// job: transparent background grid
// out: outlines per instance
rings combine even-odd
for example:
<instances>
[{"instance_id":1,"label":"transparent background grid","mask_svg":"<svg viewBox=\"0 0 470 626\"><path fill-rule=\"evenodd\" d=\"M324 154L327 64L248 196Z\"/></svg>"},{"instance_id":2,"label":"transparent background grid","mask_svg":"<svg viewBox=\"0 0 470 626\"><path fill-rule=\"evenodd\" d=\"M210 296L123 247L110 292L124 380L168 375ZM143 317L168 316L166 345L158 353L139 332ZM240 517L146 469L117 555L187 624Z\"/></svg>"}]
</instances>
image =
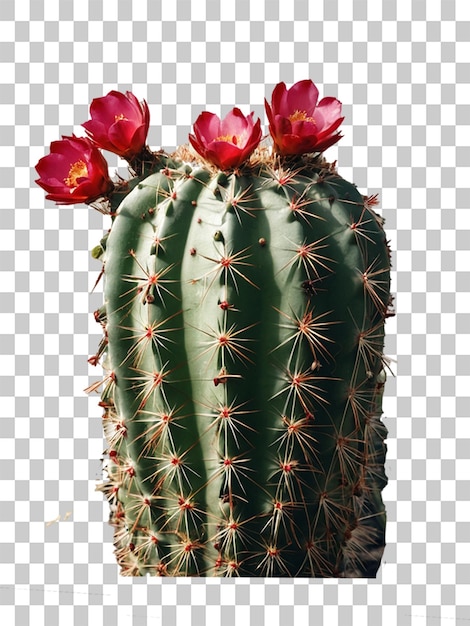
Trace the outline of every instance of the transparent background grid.
<instances>
[{"instance_id":1,"label":"transparent background grid","mask_svg":"<svg viewBox=\"0 0 470 626\"><path fill-rule=\"evenodd\" d=\"M0 375L0 612L2 625L35 626L110 624L117 626L208 624L212 626L315 624L377 624L409 626L470 623L470 337L470 182L470 26L467 1L321 0L188 1L0 0L0 199ZM393 252L393 286L398 316L387 321L386 353L397 362L385 388L384 421L389 431L386 469L390 481L383 494L388 513L387 548L376 580L160 579L120 578L114 557L107 502L94 490L104 446L97 397L87 398L82 390L101 375L86 362L101 338L91 313L102 303L101 285L92 292L100 267L88 254L109 224L103 216L82 205L60 208L45 200L43 191L34 184L34 165L60 135L80 134L91 100L113 89L129 90L148 101L151 112L150 146L169 150L186 141L193 121L203 109L224 114L235 105L265 121L263 102L278 81L292 82L311 77L323 95L337 96L344 104L343 140L327 151L327 158L338 161L339 172L367 194L379 193ZM106 153L112 171L125 171L123 162Z\"/></svg>"}]
</instances>

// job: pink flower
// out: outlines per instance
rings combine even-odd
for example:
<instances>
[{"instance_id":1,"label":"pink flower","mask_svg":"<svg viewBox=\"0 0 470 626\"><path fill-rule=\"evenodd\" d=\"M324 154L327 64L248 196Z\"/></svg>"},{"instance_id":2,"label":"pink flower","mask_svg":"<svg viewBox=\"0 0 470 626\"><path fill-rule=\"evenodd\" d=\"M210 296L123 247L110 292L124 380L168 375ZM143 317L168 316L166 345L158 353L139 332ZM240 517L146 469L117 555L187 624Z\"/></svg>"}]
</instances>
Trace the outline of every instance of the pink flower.
<instances>
[{"instance_id":1,"label":"pink flower","mask_svg":"<svg viewBox=\"0 0 470 626\"><path fill-rule=\"evenodd\" d=\"M148 106L146 102L139 103L135 95L128 91L124 94L117 91L110 91L106 96L93 99L90 108L91 120L82 124L88 135L97 146L119 155L128 160L133 158L144 148L149 127L150 117Z\"/></svg>"},{"instance_id":2,"label":"pink flower","mask_svg":"<svg viewBox=\"0 0 470 626\"><path fill-rule=\"evenodd\" d=\"M36 166L39 177L35 182L49 193L45 197L59 204L89 203L108 194L114 186L108 175L108 164L99 149L95 147L89 139L72 136L63 138L50 144L50 153L40 159Z\"/></svg>"},{"instance_id":3,"label":"pink flower","mask_svg":"<svg viewBox=\"0 0 470 626\"><path fill-rule=\"evenodd\" d=\"M265 99L265 107L269 122L269 129L274 142L274 147L277 152L283 155L291 155L312 152L322 152L340 139L343 135L334 132L345 118L341 116L341 103L334 97L324 97L318 104L318 90L312 80L303 80L294 84L289 90L283 81L273 89L271 107Z\"/></svg>"},{"instance_id":4,"label":"pink flower","mask_svg":"<svg viewBox=\"0 0 470 626\"><path fill-rule=\"evenodd\" d=\"M238 108L234 108L223 120L213 113L205 112L201 113L194 124L194 135L190 134L189 139L194 149L206 160L222 170L236 168L246 161L259 143L261 138L260 120L253 122L253 112L246 116Z\"/></svg>"}]
</instances>

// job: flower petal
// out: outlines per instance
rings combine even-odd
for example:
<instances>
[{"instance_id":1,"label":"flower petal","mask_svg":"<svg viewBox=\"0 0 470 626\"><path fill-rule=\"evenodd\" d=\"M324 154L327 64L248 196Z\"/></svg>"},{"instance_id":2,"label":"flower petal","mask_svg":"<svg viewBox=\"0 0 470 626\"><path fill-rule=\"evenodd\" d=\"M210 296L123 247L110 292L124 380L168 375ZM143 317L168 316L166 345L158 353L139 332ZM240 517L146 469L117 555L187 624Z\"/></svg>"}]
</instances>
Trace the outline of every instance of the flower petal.
<instances>
[{"instance_id":1,"label":"flower petal","mask_svg":"<svg viewBox=\"0 0 470 626\"><path fill-rule=\"evenodd\" d=\"M235 107L229 112L221 122L220 127L220 136L227 136L231 135L240 136L246 135L248 136L246 132L249 127L250 131L254 124L252 120L253 112L247 117L242 113L240 109Z\"/></svg>"},{"instance_id":2,"label":"flower petal","mask_svg":"<svg viewBox=\"0 0 470 626\"><path fill-rule=\"evenodd\" d=\"M206 153L206 149L203 144L199 141L195 135L189 134L188 137L191 144L194 149L198 154L204 158Z\"/></svg>"},{"instance_id":3,"label":"flower petal","mask_svg":"<svg viewBox=\"0 0 470 626\"><path fill-rule=\"evenodd\" d=\"M314 114L315 119L319 127L325 127L332 126L339 119L344 120L341 116L342 105L340 101L332 97L325 97L318 104Z\"/></svg>"},{"instance_id":4,"label":"flower petal","mask_svg":"<svg viewBox=\"0 0 470 626\"><path fill-rule=\"evenodd\" d=\"M136 120L141 118L140 106L137 100L137 106L122 93L115 91L111 91L108 95L94 99L90 106L90 112L91 116L108 125L114 123L116 116L122 115L130 120Z\"/></svg>"},{"instance_id":5,"label":"flower petal","mask_svg":"<svg viewBox=\"0 0 470 626\"><path fill-rule=\"evenodd\" d=\"M217 115L206 111L204 111L199 116L193 126L196 137L201 144L206 144L221 135L220 128L220 120Z\"/></svg>"},{"instance_id":6,"label":"flower petal","mask_svg":"<svg viewBox=\"0 0 470 626\"><path fill-rule=\"evenodd\" d=\"M205 158L211 162L222 170L226 170L231 168L238 167L243 161L242 152L238 147L231 143L222 141L217 142L212 142L206 152Z\"/></svg>"},{"instance_id":7,"label":"flower petal","mask_svg":"<svg viewBox=\"0 0 470 626\"><path fill-rule=\"evenodd\" d=\"M288 116L298 110L306 112L307 116L312 116L317 104L319 92L314 83L309 79L296 82L287 92L286 104L284 106L285 110L281 111L282 114Z\"/></svg>"},{"instance_id":8,"label":"flower petal","mask_svg":"<svg viewBox=\"0 0 470 626\"><path fill-rule=\"evenodd\" d=\"M128 149L132 147L132 142L135 132L138 127L136 124L128 120L119 120L110 126L108 130L108 136L113 145L118 148L123 154L127 152Z\"/></svg>"},{"instance_id":9,"label":"flower petal","mask_svg":"<svg viewBox=\"0 0 470 626\"><path fill-rule=\"evenodd\" d=\"M272 93L271 99L272 107L272 111L274 115L282 113L283 107L286 102L287 91L286 86L284 82L279 82L275 87Z\"/></svg>"}]
</instances>

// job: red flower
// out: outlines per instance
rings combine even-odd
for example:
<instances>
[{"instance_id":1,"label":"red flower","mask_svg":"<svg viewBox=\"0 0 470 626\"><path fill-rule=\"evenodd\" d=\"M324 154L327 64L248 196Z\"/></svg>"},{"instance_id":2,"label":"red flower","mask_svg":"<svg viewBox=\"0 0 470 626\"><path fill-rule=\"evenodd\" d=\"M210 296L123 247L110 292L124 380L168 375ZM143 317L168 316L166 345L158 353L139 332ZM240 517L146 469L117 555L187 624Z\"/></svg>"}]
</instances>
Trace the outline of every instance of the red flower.
<instances>
[{"instance_id":1,"label":"red flower","mask_svg":"<svg viewBox=\"0 0 470 626\"><path fill-rule=\"evenodd\" d=\"M277 152L284 155L300 154L310 152L321 152L335 143L343 136L339 133L334 133L344 119L341 115L341 103L334 97L325 97L317 105L318 97L318 90L312 80L303 80L294 84L289 90L283 81L273 89L271 107L265 99L265 107L269 122L269 129L274 142L274 147Z\"/></svg>"},{"instance_id":2,"label":"red flower","mask_svg":"<svg viewBox=\"0 0 470 626\"><path fill-rule=\"evenodd\" d=\"M253 122L253 112L246 116L238 108L234 108L223 120L213 113L205 112L201 113L194 124L194 135L190 134L189 139L194 149L206 160L222 170L237 168L248 159L260 141L261 135L260 120Z\"/></svg>"},{"instance_id":3,"label":"red flower","mask_svg":"<svg viewBox=\"0 0 470 626\"><path fill-rule=\"evenodd\" d=\"M106 195L112 190L114 186L108 175L108 164L99 149L95 147L89 139L72 136L73 137L63 137L62 140L52 142L50 146L50 153L40 159L36 166L40 178L34 181L49 193L46 198L60 204L88 203Z\"/></svg>"},{"instance_id":4,"label":"red flower","mask_svg":"<svg viewBox=\"0 0 470 626\"><path fill-rule=\"evenodd\" d=\"M82 125L89 136L97 146L119 155L128 160L133 158L144 148L149 127L150 117L148 106L146 102L139 103L135 95L128 91L124 94L117 91L110 91L106 96L93 99L90 108L91 119Z\"/></svg>"}]
</instances>

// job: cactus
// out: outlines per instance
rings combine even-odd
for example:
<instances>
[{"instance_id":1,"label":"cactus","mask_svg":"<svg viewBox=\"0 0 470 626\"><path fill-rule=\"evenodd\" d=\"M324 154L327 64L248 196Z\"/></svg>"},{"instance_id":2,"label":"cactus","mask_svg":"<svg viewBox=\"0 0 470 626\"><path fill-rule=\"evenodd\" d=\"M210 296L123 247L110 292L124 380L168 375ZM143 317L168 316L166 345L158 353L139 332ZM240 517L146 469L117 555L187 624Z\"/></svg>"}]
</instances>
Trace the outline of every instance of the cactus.
<instances>
[{"instance_id":1,"label":"cactus","mask_svg":"<svg viewBox=\"0 0 470 626\"><path fill-rule=\"evenodd\" d=\"M138 145L129 158L135 177L118 183L100 207L111 215L112 227L92 254L102 260L105 279L105 304L94 314L105 334L91 363L102 363L106 375L87 390L100 390L107 447L106 479L99 487L110 503L117 559L123 575L210 576L239 576L376 577L385 544L385 511L380 493L387 481L384 471L386 429L380 418L387 360L383 353L385 319L391 314L390 253L383 229L383 220L375 211L376 197L364 196L313 148L301 152L281 140L272 120L276 101L273 93L273 108L267 107L275 149L259 147L259 127L235 109L233 115L251 137L247 155L237 138L217 128L215 143L229 142L232 152L213 157L201 124L189 139L201 158L184 146L171 156ZM292 136L302 136L295 123L313 120L313 115L297 110L291 116ZM321 151L337 140L334 124L320 137ZM71 181L74 164L64 180Z\"/></svg>"}]
</instances>

